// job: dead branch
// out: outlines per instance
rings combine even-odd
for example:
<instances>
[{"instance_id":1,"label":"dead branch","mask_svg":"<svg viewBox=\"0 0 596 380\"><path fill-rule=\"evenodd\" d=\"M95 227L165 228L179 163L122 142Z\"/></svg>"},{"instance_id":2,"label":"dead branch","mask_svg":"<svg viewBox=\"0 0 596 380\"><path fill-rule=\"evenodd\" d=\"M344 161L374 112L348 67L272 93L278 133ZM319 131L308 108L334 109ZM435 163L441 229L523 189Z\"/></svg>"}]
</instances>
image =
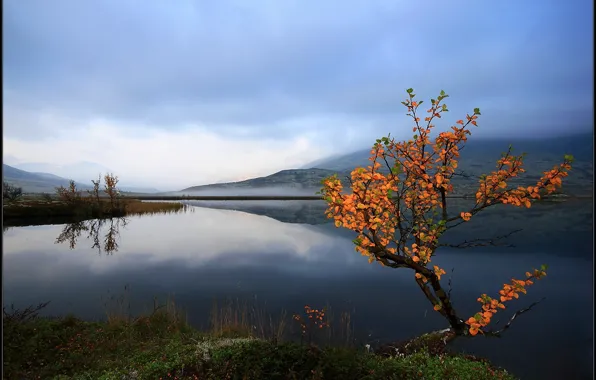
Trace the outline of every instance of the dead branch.
<instances>
[{"instance_id":1,"label":"dead branch","mask_svg":"<svg viewBox=\"0 0 596 380\"><path fill-rule=\"evenodd\" d=\"M470 240L465 240L464 242L457 244L449 244L447 243L439 244L439 246L446 247L462 249L467 248L473 247L490 246L499 246L514 247L514 244L503 244L499 242L506 238L507 238L515 233L522 231L522 229L518 229L510 232L506 234L497 236L493 238L481 238Z\"/></svg>"},{"instance_id":2,"label":"dead branch","mask_svg":"<svg viewBox=\"0 0 596 380\"><path fill-rule=\"evenodd\" d=\"M477 176L470 174L469 174L463 171L457 171L452 174L451 173L451 177L456 176L466 178L472 178Z\"/></svg>"},{"instance_id":3,"label":"dead branch","mask_svg":"<svg viewBox=\"0 0 596 380\"><path fill-rule=\"evenodd\" d=\"M449 299L453 299L451 298L452 286L452 278L454 270L454 268L452 268L451 272L451 276L450 274L448 282L448 287L449 287L447 295Z\"/></svg>"},{"instance_id":4,"label":"dead branch","mask_svg":"<svg viewBox=\"0 0 596 380\"><path fill-rule=\"evenodd\" d=\"M535 306L547 298L544 297L538 301L534 302L527 307L519 310L515 312L506 324L499 330L494 330L484 331L484 335L492 337L501 337L503 332L509 328L514 320L520 315L531 310ZM499 320L495 323L498 324Z\"/></svg>"},{"instance_id":5,"label":"dead branch","mask_svg":"<svg viewBox=\"0 0 596 380\"><path fill-rule=\"evenodd\" d=\"M33 319L37 317L40 310L48 306L51 301L46 301L48 302L41 303L36 306L32 305L24 309L15 309L12 303L10 312L7 311L5 307L3 307L3 322L26 322Z\"/></svg>"}]
</instances>

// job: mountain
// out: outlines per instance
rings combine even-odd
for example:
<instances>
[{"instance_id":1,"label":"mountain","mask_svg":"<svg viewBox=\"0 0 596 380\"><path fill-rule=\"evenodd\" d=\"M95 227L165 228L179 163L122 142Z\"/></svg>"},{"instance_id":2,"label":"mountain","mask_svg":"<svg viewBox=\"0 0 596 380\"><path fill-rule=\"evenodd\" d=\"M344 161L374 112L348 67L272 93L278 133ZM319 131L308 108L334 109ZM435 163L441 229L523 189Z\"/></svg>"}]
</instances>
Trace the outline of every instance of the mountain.
<instances>
[{"instance_id":1,"label":"mountain","mask_svg":"<svg viewBox=\"0 0 596 380\"><path fill-rule=\"evenodd\" d=\"M342 156L341 154L335 154L330 156L329 156L318 159L308 163L300 167L300 169L305 169L316 168L320 167L320 165L331 160L337 159L338 158Z\"/></svg>"},{"instance_id":2,"label":"mountain","mask_svg":"<svg viewBox=\"0 0 596 380\"><path fill-rule=\"evenodd\" d=\"M470 139L461 153L461 163L470 166L472 162L492 163L493 167L501 153L507 150L510 144L513 146L513 154L527 153L526 162L547 160L545 161L561 160L564 154L572 154L577 161L593 162L593 134L586 133L573 136L566 136L555 138L517 139ZM370 165L369 157L371 148L368 148L337 157L333 157L317 161L313 167L324 169L340 171L350 170L356 167Z\"/></svg>"},{"instance_id":3,"label":"mountain","mask_svg":"<svg viewBox=\"0 0 596 380\"><path fill-rule=\"evenodd\" d=\"M320 189L322 180L327 177L336 173L336 171L316 168L309 169L296 169L284 170L265 177L260 177L243 181L215 184L190 187L178 192L184 194L199 193L206 196L208 192L215 195L250 195L250 193L261 195L311 195Z\"/></svg>"},{"instance_id":4,"label":"mountain","mask_svg":"<svg viewBox=\"0 0 596 380\"><path fill-rule=\"evenodd\" d=\"M47 173L33 173L26 171L4 164L3 165L3 180L11 184L22 188L24 193L54 193L56 187L69 185L69 179L68 179ZM78 188L83 189L81 190L91 189L91 186L78 183L76 183Z\"/></svg>"},{"instance_id":5,"label":"mountain","mask_svg":"<svg viewBox=\"0 0 596 380\"><path fill-rule=\"evenodd\" d=\"M97 179L98 174L103 173L103 174L113 172L112 170L102 165L93 162L83 161L65 165L57 165L40 162L24 162L12 165L15 168L29 172L36 173L51 173L63 178L71 178L76 181L88 183L92 179Z\"/></svg>"},{"instance_id":6,"label":"mountain","mask_svg":"<svg viewBox=\"0 0 596 380\"><path fill-rule=\"evenodd\" d=\"M3 180L9 183L22 188L24 193L54 193L56 187L69 185L69 179L54 174L39 172L31 172L23 170L4 164L3 165ZM119 186L122 191L136 193L151 193L158 192L158 190L150 188L131 187L125 186ZM84 190L92 190L91 179L88 184L76 181L77 188Z\"/></svg>"},{"instance_id":7,"label":"mountain","mask_svg":"<svg viewBox=\"0 0 596 380\"><path fill-rule=\"evenodd\" d=\"M593 190L593 134L583 134L582 135L537 139L476 139L471 139L461 153L458 172L464 174L453 178L455 189L453 195L474 195L478 186L478 176L495 170L497 160L510 144L513 146L513 154L528 153L523 163L528 172L511 181L512 185L524 184L525 185L534 184L544 172L560 162L565 154L572 154L575 158L573 169L564 182L563 192L570 195L591 195ZM286 170L267 176L236 182L191 187L180 191L180 193L194 193L201 192L204 196L208 192L214 195L248 195L252 193L260 195L293 195L297 193L314 193L321 187L320 180L335 173L342 179L357 167L364 167L369 165L370 148L343 155L315 161L310 165L317 165L311 168Z\"/></svg>"}]
</instances>

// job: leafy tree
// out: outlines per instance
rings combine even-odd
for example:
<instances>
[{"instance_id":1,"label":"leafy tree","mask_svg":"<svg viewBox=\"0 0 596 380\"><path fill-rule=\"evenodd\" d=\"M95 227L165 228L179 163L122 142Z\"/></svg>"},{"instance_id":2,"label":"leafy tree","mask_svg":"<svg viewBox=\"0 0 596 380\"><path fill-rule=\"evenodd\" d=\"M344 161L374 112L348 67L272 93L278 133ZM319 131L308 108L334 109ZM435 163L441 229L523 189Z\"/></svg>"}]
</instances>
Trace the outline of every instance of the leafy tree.
<instances>
[{"instance_id":1,"label":"leafy tree","mask_svg":"<svg viewBox=\"0 0 596 380\"><path fill-rule=\"evenodd\" d=\"M110 200L111 210L114 211L117 205L118 199L120 193L116 186L119 180L118 177L109 173L104 176L104 191L108 196Z\"/></svg>"},{"instance_id":2,"label":"leafy tree","mask_svg":"<svg viewBox=\"0 0 596 380\"><path fill-rule=\"evenodd\" d=\"M82 198L80 190L78 189L74 180L70 180L67 188L63 186L56 187L56 193L60 200L64 201L72 205L81 204Z\"/></svg>"},{"instance_id":3,"label":"leafy tree","mask_svg":"<svg viewBox=\"0 0 596 380\"><path fill-rule=\"evenodd\" d=\"M22 196L22 189L23 188L12 185L7 182L3 181L3 199L5 200L14 201L18 199Z\"/></svg>"},{"instance_id":4,"label":"leafy tree","mask_svg":"<svg viewBox=\"0 0 596 380\"><path fill-rule=\"evenodd\" d=\"M478 299L481 305L479 312L467 319L460 318L440 280L445 270L430 263L441 245L438 240L445 232L466 222L487 208L500 204L530 208L533 201L556 191L571 168L573 156L565 156L563 162L544 174L535 185L512 187L508 181L523 172L523 155L513 156L511 145L497 162L497 170L481 176L474 205L467 209L454 210L448 206L448 194L453 192L452 178L458 165L460 153L470 135L469 124L476 126L480 111L477 107L465 120L458 120L450 131L442 132L431 140L432 122L449 110L443 100L448 97L443 90L436 99L432 99L423 124L417 113L423 101L416 101L413 89L407 89L408 97L403 103L413 121L413 139L399 142L389 136L377 140L371 151L371 165L365 168L357 168L351 172L350 191L345 192L341 181L335 176L325 178L321 192L328 204L327 216L334 219L336 227L343 227L357 232L358 236L354 241L356 250L373 261L392 268L408 268L414 272L414 279L435 310L445 317L451 327L444 330L446 338L481 334L497 336L508 327L514 318L532 307L518 311L500 331L486 328L497 311L504 308L506 302L526 292L526 287L546 275L546 266L525 273L525 279L514 279L504 285L497 298L482 294ZM492 244L490 240L476 239L468 246Z\"/></svg>"}]
</instances>

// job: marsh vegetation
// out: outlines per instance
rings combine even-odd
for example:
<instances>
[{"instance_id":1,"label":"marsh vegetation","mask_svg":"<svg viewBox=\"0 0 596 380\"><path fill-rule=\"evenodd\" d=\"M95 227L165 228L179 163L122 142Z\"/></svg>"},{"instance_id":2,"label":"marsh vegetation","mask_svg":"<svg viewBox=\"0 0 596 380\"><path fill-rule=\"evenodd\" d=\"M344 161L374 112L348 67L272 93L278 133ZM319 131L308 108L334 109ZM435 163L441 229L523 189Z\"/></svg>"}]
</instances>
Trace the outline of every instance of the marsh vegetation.
<instances>
[{"instance_id":1,"label":"marsh vegetation","mask_svg":"<svg viewBox=\"0 0 596 380\"><path fill-rule=\"evenodd\" d=\"M58 221L65 222L80 221L97 218L125 217L123 216L150 214L160 212L175 212L185 210L185 206L179 202L146 202L132 198L123 198L117 187L118 177L111 174L106 174L103 179L104 183L102 190L101 178L92 181L94 189L84 192L78 189L74 181L70 181L69 187L57 186L55 195L45 194L38 196L19 197L8 199L3 208L3 220L6 225L23 225Z\"/></svg>"}]
</instances>

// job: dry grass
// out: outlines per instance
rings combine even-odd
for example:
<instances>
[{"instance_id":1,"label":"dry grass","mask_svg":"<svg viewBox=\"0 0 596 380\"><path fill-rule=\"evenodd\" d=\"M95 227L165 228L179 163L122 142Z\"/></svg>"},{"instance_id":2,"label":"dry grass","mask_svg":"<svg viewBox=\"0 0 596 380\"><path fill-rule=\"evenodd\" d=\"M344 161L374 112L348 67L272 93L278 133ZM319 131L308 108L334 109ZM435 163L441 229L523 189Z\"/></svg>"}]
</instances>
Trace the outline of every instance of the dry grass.
<instances>
[{"instance_id":1,"label":"dry grass","mask_svg":"<svg viewBox=\"0 0 596 380\"><path fill-rule=\"evenodd\" d=\"M249 304L248 300L232 299L227 299L220 304L216 299L213 303L210 319L210 323L209 332L215 336L222 337L253 337L272 340L279 343L285 339L288 320L286 311L282 310L279 316L275 318L267 311L266 306L259 306L256 302Z\"/></svg>"},{"instance_id":2,"label":"dry grass","mask_svg":"<svg viewBox=\"0 0 596 380\"><path fill-rule=\"evenodd\" d=\"M82 200L74 203L69 203L64 201L32 200L24 200L7 204L3 208L3 218L5 223L9 225L21 225L23 220L36 219L69 218L69 222L94 218L100 218L119 217L131 215L142 215L162 213L175 213L188 211L191 207L180 202L146 202L134 199L119 200L112 206L109 200L101 197L99 203L95 200L84 198Z\"/></svg>"},{"instance_id":3,"label":"dry grass","mask_svg":"<svg viewBox=\"0 0 596 380\"><path fill-rule=\"evenodd\" d=\"M179 202L148 202L137 200L127 200L123 201L125 213L125 215L142 215L146 214L167 213L171 213L188 211L191 207L187 205Z\"/></svg>"},{"instance_id":4,"label":"dry grass","mask_svg":"<svg viewBox=\"0 0 596 380\"><path fill-rule=\"evenodd\" d=\"M271 341L277 343L292 341L303 341L300 327L283 308L276 313L271 313L266 303L260 304L255 300L251 300L236 298L226 298L225 300L213 300L207 328L202 331L210 336L225 338L243 338L248 337ZM350 311L342 311L335 316L330 305L325 305L326 323L330 326L324 329L309 331L313 343L323 346L328 345L339 345L345 347L352 347L360 345L355 341L353 321ZM107 322L114 325L130 323L135 323L140 319L131 314L130 287L126 285L122 294L112 294L102 299ZM152 310L145 310L144 315L154 316L159 315L170 321L175 321L175 325L188 327L188 315L177 305L174 296L168 296L163 304L158 304L157 297L153 301Z\"/></svg>"},{"instance_id":5,"label":"dry grass","mask_svg":"<svg viewBox=\"0 0 596 380\"><path fill-rule=\"evenodd\" d=\"M125 285L123 294L117 296L113 294L109 297L105 299L103 304L108 326L118 326L130 324L146 324L148 319L154 320L160 320L168 324L170 328L183 329L189 328L187 315L182 309L177 306L174 296L169 295L163 304L159 303L157 297L154 297L152 309L151 311L144 313L140 316L135 316L131 313L130 292L130 285Z\"/></svg>"},{"instance_id":6,"label":"dry grass","mask_svg":"<svg viewBox=\"0 0 596 380\"><path fill-rule=\"evenodd\" d=\"M326 328L319 329L314 326L307 325L307 331L303 332L299 323L283 309L275 315L270 313L266 304L260 305L255 301L237 299L227 299L222 302L214 301L211 310L210 319L209 334L214 336L231 338L244 337L252 337L274 342L303 341L307 334L309 341L321 346L328 346L339 345L345 347L354 347L362 343L355 340L353 320L349 311L341 311L336 316L329 303L324 307Z\"/></svg>"}]
</instances>

